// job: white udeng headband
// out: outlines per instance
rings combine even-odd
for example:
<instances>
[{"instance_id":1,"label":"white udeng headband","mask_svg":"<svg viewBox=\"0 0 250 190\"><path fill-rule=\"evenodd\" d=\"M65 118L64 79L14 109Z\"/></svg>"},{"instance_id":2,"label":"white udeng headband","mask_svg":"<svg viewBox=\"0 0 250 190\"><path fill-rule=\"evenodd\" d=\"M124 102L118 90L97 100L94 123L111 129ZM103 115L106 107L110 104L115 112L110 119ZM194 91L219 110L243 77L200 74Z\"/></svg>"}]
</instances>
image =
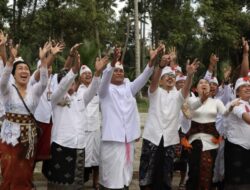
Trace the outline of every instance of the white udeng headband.
<instances>
[{"instance_id":1,"label":"white udeng headband","mask_svg":"<svg viewBox=\"0 0 250 190\"><path fill-rule=\"evenodd\" d=\"M80 69L80 75L83 73L87 72L91 72L92 73L91 69L86 65L82 65Z\"/></svg>"},{"instance_id":2,"label":"white udeng headband","mask_svg":"<svg viewBox=\"0 0 250 190\"><path fill-rule=\"evenodd\" d=\"M245 85L250 85L250 82L248 81L248 77L243 77L245 78L240 78L236 81L235 88L235 95L237 90L240 86Z\"/></svg>"},{"instance_id":3,"label":"white udeng headband","mask_svg":"<svg viewBox=\"0 0 250 190\"><path fill-rule=\"evenodd\" d=\"M167 66L165 67L164 67L163 71L162 69L161 77L166 74L172 75L176 75L174 70L170 69L172 68Z\"/></svg>"},{"instance_id":4,"label":"white udeng headband","mask_svg":"<svg viewBox=\"0 0 250 190\"><path fill-rule=\"evenodd\" d=\"M209 81L209 83L214 83L218 85L219 85L218 81L216 77L212 77Z\"/></svg>"},{"instance_id":5,"label":"white udeng headband","mask_svg":"<svg viewBox=\"0 0 250 190\"><path fill-rule=\"evenodd\" d=\"M116 62L115 67L116 68L124 70L124 69L123 65L119 62Z\"/></svg>"},{"instance_id":6,"label":"white udeng headband","mask_svg":"<svg viewBox=\"0 0 250 190\"><path fill-rule=\"evenodd\" d=\"M176 78L176 82L184 80L185 81L187 77L188 76L183 75L181 76L177 76Z\"/></svg>"}]
</instances>

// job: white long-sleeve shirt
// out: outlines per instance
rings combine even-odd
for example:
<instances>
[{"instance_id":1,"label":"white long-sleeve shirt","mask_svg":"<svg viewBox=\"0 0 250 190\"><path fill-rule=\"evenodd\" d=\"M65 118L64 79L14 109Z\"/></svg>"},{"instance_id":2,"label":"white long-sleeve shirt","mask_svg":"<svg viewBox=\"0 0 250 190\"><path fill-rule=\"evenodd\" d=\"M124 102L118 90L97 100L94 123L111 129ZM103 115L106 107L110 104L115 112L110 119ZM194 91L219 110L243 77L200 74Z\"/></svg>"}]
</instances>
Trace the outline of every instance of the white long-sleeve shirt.
<instances>
[{"instance_id":1,"label":"white long-sleeve shirt","mask_svg":"<svg viewBox=\"0 0 250 190\"><path fill-rule=\"evenodd\" d=\"M23 114L29 115L29 114L25 107L16 90L12 85L13 82L9 79L11 78L12 67L8 66L5 66L1 79L0 84L0 88L2 95L5 111L10 113ZM41 96L45 89L47 84L48 76L47 68L40 67L40 73L41 77L39 82L32 86L28 85L26 93L26 96L23 98L30 111L34 114L36 108L39 102ZM7 144L11 144L14 146L18 143L18 139L20 136L20 124L8 121L9 120L4 120L1 132L1 137L3 142L6 142Z\"/></svg>"},{"instance_id":2,"label":"white long-sleeve shirt","mask_svg":"<svg viewBox=\"0 0 250 190\"><path fill-rule=\"evenodd\" d=\"M85 127L85 131L95 131L99 129L100 129L100 108L99 103L100 103L99 99L99 95L97 93L89 103L86 108L87 121L87 125ZM85 93L85 91L89 88L82 84L81 84L78 89L77 94L81 94Z\"/></svg>"},{"instance_id":3,"label":"white long-sleeve shirt","mask_svg":"<svg viewBox=\"0 0 250 190\"><path fill-rule=\"evenodd\" d=\"M50 123L51 118L52 114L52 110L51 103L49 98L51 98L52 94L56 87L58 82L57 81L57 76L56 74L54 75L50 75L49 80L48 78L47 86L43 94L42 95L38 105L34 114L35 118L40 122L46 123ZM31 77L30 84L31 85L32 85L36 84L35 75L36 72L35 71ZM51 97L48 97L49 96Z\"/></svg>"},{"instance_id":4,"label":"white long-sleeve shirt","mask_svg":"<svg viewBox=\"0 0 250 190\"><path fill-rule=\"evenodd\" d=\"M85 131L84 126L88 125L87 124L86 115L86 107L91 100L95 95L98 89L99 77L93 77L92 82L87 90L83 94L79 94L75 93L70 96L67 92L74 80L77 75L72 72L72 69L61 81L57 88L53 93L51 98L51 102L53 111L53 120L52 137L51 142L54 142L62 146L73 148L81 149L85 148L86 144L85 139ZM58 104L60 101L68 100L68 105L62 106Z\"/></svg>"},{"instance_id":5,"label":"white long-sleeve shirt","mask_svg":"<svg viewBox=\"0 0 250 190\"><path fill-rule=\"evenodd\" d=\"M119 85L115 85L110 83L114 69L115 68L108 65L106 69L104 70L99 92L102 114L102 141L110 141L125 142L127 139L127 142L131 142L140 137L140 124L139 115L136 102L135 96L138 91L143 87L153 72L153 67L147 66L141 75L132 82L125 78L123 84Z\"/></svg>"},{"instance_id":6,"label":"white long-sleeve shirt","mask_svg":"<svg viewBox=\"0 0 250 190\"><path fill-rule=\"evenodd\" d=\"M5 113L5 112L2 100L1 93L0 94L0 117L2 117ZM1 81L1 77L4 69L4 64L2 60L0 60L0 79Z\"/></svg>"}]
</instances>

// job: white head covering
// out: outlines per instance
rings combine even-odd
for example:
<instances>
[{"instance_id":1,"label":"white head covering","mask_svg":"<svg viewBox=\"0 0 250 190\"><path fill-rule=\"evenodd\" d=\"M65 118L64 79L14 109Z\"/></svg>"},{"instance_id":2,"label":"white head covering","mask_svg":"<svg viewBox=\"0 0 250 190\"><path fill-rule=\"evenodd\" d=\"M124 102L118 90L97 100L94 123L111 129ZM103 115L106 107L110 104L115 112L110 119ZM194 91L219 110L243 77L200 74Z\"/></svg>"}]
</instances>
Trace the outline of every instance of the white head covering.
<instances>
[{"instance_id":1,"label":"white head covering","mask_svg":"<svg viewBox=\"0 0 250 190\"><path fill-rule=\"evenodd\" d=\"M218 81L216 77L212 77L209 81L209 83L214 83L218 85L219 85Z\"/></svg>"},{"instance_id":2,"label":"white head covering","mask_svg":"<svg viewBox=\"0 0 250 190\"><path fill-rule=\"evenodd\" d=\"M92 73L91 69L86 65L82 65L80 69L80 75L86 72L91 72Z\"/></svg>"},{"instance_id":3,"label":"white head covering","mask_svg":"<svg viewBox=\"0 0 250 190\"><path fill-rule=\"evenodd\" d=\"M186 80L187 76L183 75L179 76L179 74L176 78L176 82L184 80Z\"/></svg>"},{"instance_id":4,"label":"white head covering","mask_svg":"<svg viewBox=\"0 0 250 190\"><path fill-rule=\"evenodd\" d=\"M23 58L22 57L19 57L15 58L15 59L13 63L14 64L17 62L24 62Z\"/></svg>"},{"instance_id":5,"label":"white head covering","mask_svg":"<svg viewBox=\"0 0 250 190\"><path fill-rule=\"evenodd\" d=\"M245 85L250 85L250 82L248 81L248 77L244 77L243 79L242 77L240 78L236 81L235 87L234 91L235 89L235 95L237 90L240 86Z\"/></svg>"},{"instance_id":6,"label":"white head covering","mask_svg":"<svg viewBox=\"0 0 250 190\"><path fill-rule=\"evenodd\" d=\"M179 66L178 66L174 69L177 71L178 71L182 73L182 68Z\"/></svg>"},{"instance_id":7,"label":"white head covering","mask_svg":"<svg viewBox=\"0 0 250 190\"><path fill-rule=\"evenodd\" d=\"M175 71L170 67L167 66L162 70L161 77L166 74L168 75L172 75L176 76Z\"/></svg>"},{"instance_id":8,"label":"white head covering","mask_svg":"<svg viewBox=\"0 0 250 190\"><path fill-rule=\"evenodd\" d=\"M250 76L250 69L248 72L248 76Z\"/></svg>"},{"instance_id":9,"label":"white head covering","mask_svg":"<svg viewBox=\"0 0 250 190\"><path fill-rule=\"evenodd\" d=\"M41 64L41 60L38 60L37 64L37 68L38 70Z\"/></svg>"},{"instance_id":10,"label":"white head covering","mask_svg":"<svg viewBox=\"0 0 250 190\"><path fill-rule=\"evenodd\" d=\"M116 61L115 68L118 68L124 70L124 68L122 64L118 61L117 63Z\"/></svg>"}]
</instances>

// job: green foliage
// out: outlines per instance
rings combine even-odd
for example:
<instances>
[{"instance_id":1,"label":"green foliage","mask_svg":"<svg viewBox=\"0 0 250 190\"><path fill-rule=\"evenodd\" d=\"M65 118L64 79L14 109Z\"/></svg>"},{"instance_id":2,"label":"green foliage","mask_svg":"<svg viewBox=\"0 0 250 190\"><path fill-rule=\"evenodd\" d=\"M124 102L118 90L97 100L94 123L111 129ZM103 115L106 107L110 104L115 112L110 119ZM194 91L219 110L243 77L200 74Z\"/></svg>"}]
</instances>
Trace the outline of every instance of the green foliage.
<instances>
[{"instance_id":1,"label":"green foliage","mask_svg":"<svg viewBox=\"0 0 250 190\"><path fill-rule=\"evenodd\" d=\"M146 112L144 113L148 112L149 104L149 100L146 98L144 98L140 99L142 98L137 98L137 104L139 112Z\"/></svg>"},{"instance_id":2,"label":"green foliage","mask_svg":"<svg viewBox=\"0 0 250 190\"><path fill-rule=\"evenodd\" d=\"M115 0L12 0L13 4L7 5L9 0L0 0L0 28L8 32L10 37L17 43L22 39L21 54L35 69L39 47L50 38L58 40L63 40L66 44L65 50L62 54L58 55L53 66L56 71L61 68L70 49L75 43L85 42L80 51L82 63L87 64L93 69L93 64L99 51L104 51L107 43L118 44L124 45L127 35L128 37L128 46L126 51L124 60L125 68L128 77L132 80L134 79L135 62L134 9L134 0L127 0L127 5L121 12L121 17L117 20L114 15L114 9L117 5ZM225 65L232 65L235 69L241 62L241 36L245 36L250 40L250 17L249 10L250 4L248 1L230 0L165 0L141 0L139 4L140 19L142 22L145 12L148 16L152 23L152 32L149 37L154 47L160 40L164 40L168 46L176 46L178 51L178 63L184 68L187 58L193 59L197 56L202 63L199 70L198 76L203 74L206 70L209 59L210 53L216 53L220 58L221 65L218 66L219 79L222 73L221 70ZM127 21L129 21L129 31L127 34ZM146 44L142 43L142 48L146 49ZM146 55L141 60L146 60ZM203 20L202 23L197 20Z\"/></svg>"},{"instance_id":3,"label":"green foliage","mask_svg":"<svg viewBox=\"0 0 250 190\"><path fill-rule=\"evenodd\" d=\"M86 40L83 43L83 44L80 49L79 52L81 56L81 60L82 64L87 65L92 69L90 70L94 70L94 65L98 52L97 46L96 45L94 41L90 41Z\"/></svg>"}]
</instances>

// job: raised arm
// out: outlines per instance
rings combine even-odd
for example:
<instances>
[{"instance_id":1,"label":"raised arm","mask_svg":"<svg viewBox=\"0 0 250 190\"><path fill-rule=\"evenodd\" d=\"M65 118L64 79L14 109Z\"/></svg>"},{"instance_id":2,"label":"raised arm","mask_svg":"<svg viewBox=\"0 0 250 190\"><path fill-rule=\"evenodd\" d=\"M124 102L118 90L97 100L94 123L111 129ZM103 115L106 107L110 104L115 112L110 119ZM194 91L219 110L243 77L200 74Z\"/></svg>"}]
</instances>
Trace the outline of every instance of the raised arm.
<instances>
[{"instance_id":1,"label":"raised arm","mask_svg":"<svg viewBox=\"0 0 250 190\"><path fill-rule=\"evenodd\" d=\"M199 68L199 63L198 59L196 59L191 63L193 64L189 64L189 60L187 63L186 68L187 74L187 78L183 87L181 90L181 92L184 98L188 97L192 83L192 79L194 74L197 70L198 66Z\"/></svg>"},{"instance_id":2,"label":"raised arm","mask_svg":"<svg viewBox=\"0 0 250 190\"><path fill-rule=\"evenodd\" d=\"M217 64L219 60L219 58L216 54L212 53L210 56L210 61L209 59L210 62L208 68L208 70L211 74L212 72L214 76L215 73L217 68Z\"/></svg>"},{"instance_id":3,"label":"raised arm","mask_svg":"<svg viewBox=\"0 0 250 190\"><path fill-rule=\"evenodd\" d=\"M162 71L163 68L164 70L164 67L170 64L170 59L171 59L169 54L165 54L167 55L162 56L162 58L158 66L154 69L154 73L153 74L151 83L149 88L149 92L152 93L156 91L159 85L159 82Z\"/></svg>"},{"instance_id":4,"label":"raised arm","mask_svg":"<svg viewBox=\"0 0 250 190\"><path fill-rule=\"evenodd\" d=\"M46 88L48 80L48 72L47 67L48 69L48 63L46 58L46 54L44 54L44 55L40 57L41 61L41 63L38 73L39 71L40 78L39 82L35 83L32 87L33 87L32 89L37 98L39 99L43 93Z\"/></svg>"},{"instance_id":5,"label":"raised arm","mask_svg":"<svg viewBox=\"0 0 250 190\"><path fill-rule=\"evenodd\" d=\"M233 91L231 87L229 82L230 80L231 71L231 67L230 66L228 67L223 69L224 78L222 83L220 87L218 89L218 93L217 91L216 97L221 100L224 104L225 105L232 100L233 95Z\"/></svg>"},{"instance_id":6,"label":"raised arm","mask_svg":"<svg viewBox=\"0 0 250 190\"><path fill-rule=\"evenodd\" d=\"M6 65L7 59L6 48L6 44L8 36L8 35L3 33L3 31L0 31L0 55L2 59L4 65Z\"/></svg>"},{"instance_id":7,"label":"raised arm","mask_svg":"<svg viewBox=\"0 0 250 190\"><path fill-rule=\"evenodd\" d=\"M109 61L108 57L107 56L100 59L96 59L95 67L95 71L93 79L90 85L86 91L85 90L84 97L85 105L87 105L92 99L96 94L99 86L100 79L99 79L102 72L104 68L105 68Z\"/></svg>"},{"instance_id":8,"label":"raised arm","mask_svg":"<svg viewBox=\"0 0 250 190\"><path fill-rule=\"evenodd\" d=\"M116 62L120 59L121 54L121 50L120 48L116 48L114 51L114 57L110 65L108 65L106 69L103 72L102 78L99 89L99 93L98 93L100 97L104 97L107 94L108 90L112 77L113 72L115 67ZM98 57L97 60L99 59Z\"/></svg>"},{"instance_id":9,"label":"raised arm","mask_svg":"<svg viewBox=\"0 0 250 190\"><path fill-rule=\"evenodd\" d=\"M68 56L66 60L64 65L64 69L66 69L70 70L70 69L72 66L74 59L76 56L76 54L79 52L77 52L79 48L82 44L83 43L78 43L76 44L71 48Z\"/></svg>"},{"instance_id":10,"label":"raised arm","mask_svg":"<svg viewBox=\"0 0 250 190\"><path fill-rule=\"evenodd\" d=\"M242 39L243 53L241 68L240 75L242 77L244 77L248 75L249 67L249 48L248 41L243 37Z\"/></svg>"},{"instance_id":11,"label":"raised arm","mask_svg":"<svg viewBox=\"0 0 250 190\"><path fill-rule=\"evenodd\" d=\"M42 49L40 46L39 51L39 60L41 63L41 59L45 57L46 57L47 53L50 51L51 47L51 42L46 42L43 47ZM38 82L40 79L40 70L38 67L37 70L33 73L32 78L31 86L32 85L36 83L34 82Z\"/></svg>"},{"instance_id":12,"label":"raised arm","mask_svg":"<svg viewBox=\"0 0 250 190\"><path fill-rule=\"evenodd\" d=\"M169 47L168 50L169 53L168 53L170 56L170 67L172 68L176 68L178 66L177 61L177 54L176 47Z\"/></svg>"},{"instance_id":13,"label":"raised arm","mask_svg":"<svg viewBox=\"0 0 250 190\"><path fill-rule=\"evenodd\" d=\"M158 55L159 56L162 53L165 48L164 44L160 44L160 45L157 49L153 51L152 49L150 52L150 59L146 67L142 73L131 83L131 91L133 95L134 97L138 91L144 86L153 72L154 67L153 67ZM158 82L156 82L158 77L157 76L162 72L157 69L156 73L155 71L154 81L156 81L153 83L158 83L159 81L159 79L158 78ZM164 62L162 62L162 64L167 64ZM164 65L161 67L163 68L166 66Z\"/></svg>"},{"instance_id":14,"label":"raised arm","mask_svg":"<svg viewBox=\"0 0 250 190\"><path fill-rule=\"evenodd\" d=\"M58 43L54 46L52 47L50 42L46 42L42 50L42 48L39 49L39 57L41 61L42 57L41 59L42 56L47 65L47 68L50 68L53 63L55 59L56 55L64 49L64 44ZM40 73L39 68L35 74L35 80L38 81L39 81L40 77Z\"/></svg>"},{"instance_id":15,"label":"raised arm","mask_svg":"<svg viewBox=\"0 0 250 190\"><path fill-rule=\"evenodd\" d=\"M9 81L11 76L11 74L13 67L13 63L18 53L18 49L19 47L18 43L14 48L11 43L9 47L10 51L10 57L8 61L7 60L6 65L3 71L2 76L0 82L0 88L2 95L6 95L10 92L9 91L11 85Z\"/></svg>"},{"instance_id":16,"label":"raised arm","mask_svg":"<svg viewBox=\"0 0 250 190\"><path fill-rule=\"evenodd\" d=\"M80 68L80 56L78 53L77 58L77 60L75 64L70 71L69 71L65 77L63 77L55 91L53 93L51 98L51 102L52 106L55 106L65 95L72 84L73 84L74 80L78 73Z\"/></svg>"}]
</instances>

